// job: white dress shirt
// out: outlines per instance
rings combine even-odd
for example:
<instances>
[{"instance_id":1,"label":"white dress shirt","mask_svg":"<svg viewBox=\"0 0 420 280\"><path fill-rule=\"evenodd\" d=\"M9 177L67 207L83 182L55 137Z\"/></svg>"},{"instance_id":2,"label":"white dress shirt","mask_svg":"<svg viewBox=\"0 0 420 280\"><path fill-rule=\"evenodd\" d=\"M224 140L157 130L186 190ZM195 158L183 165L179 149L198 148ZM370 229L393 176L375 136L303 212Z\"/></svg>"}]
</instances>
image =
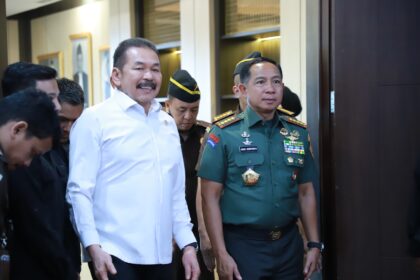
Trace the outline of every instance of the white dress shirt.
<instances>
[{"instance_id":1,"label":"white dress shirt","mask_svg":"<svg viewBox=\"0 0 420 280\"><path fill-rule=\"evenodd\" d=\"M154 99L147 115L139 104L122 92L116 91L114 95L100 104L86 109L73 126L70 136L70 170L67 193L67 200L72 206L75 224L84 247L94 244L100 244L104 251L128 263L139 264L169 264L172 259L172 238L174 238L180 248L195 241L185 198L185 173L178 132L174 120L162 110L160 104Z\"/></svg>"}]
</instances>

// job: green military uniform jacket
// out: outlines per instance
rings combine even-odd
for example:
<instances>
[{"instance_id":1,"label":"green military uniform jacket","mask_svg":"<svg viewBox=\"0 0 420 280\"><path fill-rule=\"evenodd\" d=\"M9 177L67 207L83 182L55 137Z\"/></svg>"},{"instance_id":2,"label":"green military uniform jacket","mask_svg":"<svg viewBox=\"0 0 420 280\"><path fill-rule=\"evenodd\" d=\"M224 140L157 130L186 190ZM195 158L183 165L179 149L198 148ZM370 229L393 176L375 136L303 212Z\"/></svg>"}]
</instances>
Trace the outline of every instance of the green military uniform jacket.
<instances>
[{"instance_id":1,"label":"green military uniform jacket","mask_svg":"<svg viewBox=\"0 0 420 280\"><path fill-rule=\"evenodd\" d=\"M252 108L248 108L246 111L234 116L221 120L213 126L209 133L198 168L198 176L202 178L223 184L223 192L220 203L223 223L248 226L267 229L286 226L300 216L298 200L298 185L309 182L313 182L315 178L315 170L313 158L311 154L308 133L304 125L295 119L277 112L271 121L263 121Z\"/></svg>"}]
</instances>

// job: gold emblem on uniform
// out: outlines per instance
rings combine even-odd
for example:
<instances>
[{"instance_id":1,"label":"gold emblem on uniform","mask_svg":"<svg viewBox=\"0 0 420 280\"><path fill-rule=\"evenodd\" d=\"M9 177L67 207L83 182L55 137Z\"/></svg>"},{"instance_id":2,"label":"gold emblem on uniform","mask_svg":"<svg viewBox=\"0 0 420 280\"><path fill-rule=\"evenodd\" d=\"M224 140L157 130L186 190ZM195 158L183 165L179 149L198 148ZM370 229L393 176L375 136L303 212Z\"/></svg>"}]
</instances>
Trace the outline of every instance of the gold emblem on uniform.
<instances>
[{"instance_id":1,"label":"gold emblem on uniform","mask_svg":"<svg viewBox=\"0 0 420 280\"><path fill-rule=\"evenodd\" d=\"M293 163L294 161L293 157L290 157L290 155L287 159L288 163Z\"/></svg>"},{"instance_id":2,"label":"gold emblem on uniform","mask_svg":"<svg viewBox=\"0 0 420 280\"><path fill-rule=\"evenodd\" d=\"M250 186L256 185L259 179L260 175L251 168L248 168L242 175L243 180L245 184L245 185Z\"/></svg>"},{"instance_id":3,"label":"gold emblem on uniform","mask_svg":"<svg viewBox=\"0 0 420 280\"><path fill-rule=\"evenodd\" d=\"M287 129L283 127L283 128L280 129L280 134L283 134L281 135L286 136L288 134L288 130Z\"/></svg>"},{"instance_id":4,"label":"gold emblem on uniform","mask_svg":"<svg viewBox=\"0 0 420 280\"><path fill-rule=\"evenodd\" d=\"M299 158L298 161L299 164L303 165L304 161L303 159Z\"/></svg>"}]
</instances>

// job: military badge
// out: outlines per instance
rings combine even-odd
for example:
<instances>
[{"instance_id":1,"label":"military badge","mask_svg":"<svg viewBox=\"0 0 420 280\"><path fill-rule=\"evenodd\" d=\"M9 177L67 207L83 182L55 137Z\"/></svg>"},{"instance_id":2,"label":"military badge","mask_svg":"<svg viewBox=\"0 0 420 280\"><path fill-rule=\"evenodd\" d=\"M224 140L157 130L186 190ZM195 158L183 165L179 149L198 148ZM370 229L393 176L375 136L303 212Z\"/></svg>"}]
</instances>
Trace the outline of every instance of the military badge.
<instances>
[{"instance_id":1,"label":"military badge","mask_svg":"<svg viewBox=\"0 0 420 280\"><path fill-rule=\"evenodd\" d=\"M284 136L288 135L288 130L287 129L283 127L283 128L280 129L280 134L282 134Z\"/></svg>"},{"instance_id":2,"label":"military badge","mask_svg":"<svg viewBox=\"0 0 420 280\"><path fill-rule=\"evenodd\" d=\"M295 181L297 177L298 171L296 170L294 170L292 174L292 178L291 176L293 182L294 181Z\"/></svg>"},{"instance_id":3,"label":"military badge","mask_svg":"<svg viewBox=\"0 0 420 280\"><path fill-rule=\"evenodd\" d=\"M245 138L249 138L250 136L250 135L247 131L243 131L241 135L241 137Z\"/></svg>"},{"instance_id":4,"label":"military badge","mask_svg":"<svg viewBox=\"0 0 420 280\"><path fill-rule=\"evenodd\" d=\"M258 182L260 175L251 168L248 168L242 175L243 180L245 185L250 186L256 185Z\"/></svg>"},{"instance_id":5,"label":"military badge","mask_svg":"<svg viewBox=\"0 0 420 280\"><path fill-rule=\"evenodd\" d=\"M301 141L297 141L288 139L284 139L284 149L285 153L299 154L303 155L305 154L304 143Z\"/></svg>"},{"instance_id":6,"label":"military badge","mask_svg":"<svg viewBox=\"0 0 420 280\"><path fill-rule=\"evenodd\" d=\"M250 139L246 138L244 142L241 142L245 145L251 145L252 143L253 142L248 140Z\"/></svg>"},{"instance_id":7,"label":"military badge","mask_svg":"<svg viewBox=\"0 0 420 280\"><path fill-rule=\"evenodd\" d=\"M297 130L293 130L290 134L292 135L290 136L296 137L294 138L299 139L300 135L300 134Z\"/></svg>"}]
</instances>

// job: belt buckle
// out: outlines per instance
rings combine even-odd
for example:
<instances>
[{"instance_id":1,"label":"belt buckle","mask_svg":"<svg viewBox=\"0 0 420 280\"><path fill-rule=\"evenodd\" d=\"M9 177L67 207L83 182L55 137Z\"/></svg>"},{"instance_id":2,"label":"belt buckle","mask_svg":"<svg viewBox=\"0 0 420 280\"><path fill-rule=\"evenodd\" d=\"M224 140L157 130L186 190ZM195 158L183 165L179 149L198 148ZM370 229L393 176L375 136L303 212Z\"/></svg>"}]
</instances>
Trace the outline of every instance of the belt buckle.
<instances>
[{"instance_id":1,"label":"belt buckle","mask_svg":"<svg viewBox=\"0 0 420 280\"><path fill-rule=\"evenodd\" d=\"M273 230L269 233L271 240L275 241L273 240L277 240L281 238L282 234L283 233L279 230Z\"/></svg>"}]
</instances>

